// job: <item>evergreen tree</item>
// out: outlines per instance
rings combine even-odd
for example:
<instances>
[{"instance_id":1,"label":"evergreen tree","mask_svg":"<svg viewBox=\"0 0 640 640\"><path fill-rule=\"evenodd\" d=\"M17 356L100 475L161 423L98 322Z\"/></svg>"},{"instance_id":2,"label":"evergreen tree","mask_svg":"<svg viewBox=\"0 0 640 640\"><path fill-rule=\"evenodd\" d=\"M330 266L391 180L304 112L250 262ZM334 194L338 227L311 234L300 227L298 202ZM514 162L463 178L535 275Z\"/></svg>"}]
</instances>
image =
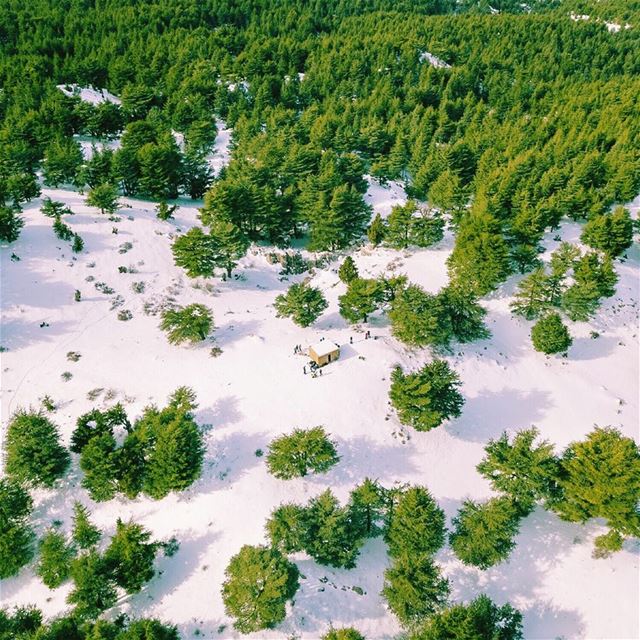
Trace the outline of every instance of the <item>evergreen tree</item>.
<instances>
[{"instance_id":1,"label":"evergreen tree","mask_svg":"<svg viewBox=\"0 0 640 640\"><path fill-rule=\"evenodd\" d=\"M322 636L321 640L365 640L365 637L361 634L354 628L350 627L344 627L346 628L332 629Z\"/></svg>"},{"instance_id":2,"label":"evergreen tree","mask_svg":"<svg viewBox=\"0 0 640 640\"><path fill-rule=\"evenodd\" d=\"M383 587L382 594L387 601L389 607L403 626L410 627L432 615L445 606L449 590L449 584L447 579L443 578L437 564L432 559L429 555L419 555L414 557L403 556L394 560L392 564L384 573L385 582Z\"/></svg>"},{"instance_id":3,"label":"evergreen tree","mask_svg":"<svg viewBox=\"0 0 640 640\"><path fill-rule=\"evenodd\" d=\"M174 214L179 207L176 205L170 205L165 201L161 201L155 208L156 213L156 217L160 220L165 221L173 219Z\"/></svg>"},{"instance_id":4,"label":"evergreen tree","mask_svg":"<svg viewBox=\"0 0 640 640\"><path fill-rule=\"evenodd\" d=\"M77 171L83 161L82 151L79 144L71 138L59 138L52 141L47 147L42 167L45 185L57 188L60 184L73 182Z\"/></svg>"},{"instance_id":5,"label":"evergreen tree","mask_svg":"<svg viewBox=\"0 0 640 640\"><path fill-rule=\"evenodd\" d=\"M468 604L456 604L432 615L427 622L410 636L408 640L522 640L524 636L522 632L522 615L509 604L497 606L484 594L479 596Z\"/></svg>"},{"instance_id":6,"label":"evergreen tree","mask_svg":"<svg viewBox=\"0 0 640 640\"><path fill-rule=\"evenodd\" d=\"M410 200L404 205L397 205L393 206L389 215L386 220L385 241L388 245L394 248L401 249L407 248L410 243L410 235L413 217L418 209L415 201Z\"/></svg>"},{"instance_id":7,"label":"evergreen tree","mask_svg":"<svg viewBox=\"0 0 640 640\"><path fill-rule=\"evenodd\" d=\"M466 202L467 198L464 192L459 176L451 170L447 169L438 176L429 189L428 196L429 202L440 209L444 212L453 214L454 219L458 220Z\"/></svg>"},{"instance_id":8,"label":"evergreen tree","mask_svg":"<svg viewBox=\"0 0 640 640\"><path fill-rule=\"evenodd\" d=\"M183 170L182 175L183 187L192 199L200 199L207 191L213 179L213 173L207 161L206 157L203 153L189 149L183 157Z\"/></svg>"},{"instance_id":9,"label":"evergreen tree","mask_svg":"<svg viewBox=\"0 0 640 640\"><path fill-rule=\"evenodd\" d=\"M233 270L236 266L238 260L244 256L249 246L249 241L239 228L230 222L222 220L218 220L211 223L210 228L210 237L215 248L214 264L225 269L227 278L230 278Z\"/></svg>"},{"instance_id":10,"label":"evergreen tree","mask_svg":"<svg viewBox=\"0 0 640 640\"><path fill-rule=\"evenodd\" d=\"M596 537L594 541L594 550L592 555L596 558L605 558L609 557L614 553L621 550L623 548L624 538L617 530L611 530L607 533Z\"/></svg>"},{"instance_id":11,"label":"evergreen tree","mask_svg":"<svg viewBox=\"0 0 640 640\"><path fill-rule=\"evenodd\" d=\"M303 282L291 285L285 294L281 294L277 296L274 304L278 317L290 317L298 325L304 327L311 326L328 306L328 304L321 290Z\"/></svg>"},{"instance_id":12,"label":"evergreen tree","mask_svg":"<svg viewBox=\"0 0 640 640\"><path fill-rule=\"evenodd\" d=\"M424 346L429 345L439 347L448 346L453 332L449 315L441 297L426 293L419 285L409 285L394 296L389 315L393 335L406 344L413 346Z\"/></svg>"},{"instance_id":13,"label":"evergreen tree","mask_svg":"<svg viewBox=\"0 0 640 640\"><path fill-rule=\"evenodd\" d=\"M426 207L417 208L417 215L412 216L409 234L409 240L410 244L418 247L429 247L441 241L444 236L444 230L445 224L444 219L440 213Z\"/></svg>"},{"instance_id":14,"label":"evergreen tree","mask_svg":"<svg viewBox=\"0 0 640 640\"><path fill-rule=\"evenodd\" d=\"M87 489L91 498L97 502L110 500L115 496L116 488L116 458L115 454L116 444L114 437L109 433L104 433L94 437L83 447L80 459L80 467L84 474L81 485Z\"/></svg>"},{"instance_id":15,"label":"evergreen tree","mask_svg":"<svg viewBox=\"0 0 640 640\"><path fill-rule=\"evenodd\" d=\"M284 620L286 615L286 602L293 598L299 586L298 578L299 574L298 569L277 551L263 546L253 546L244 545L231 560L225 572L226 578L222 588L222 595L227 614L235 618L234 627L244 634L273 628Z\"/></svg>"},{"instance_id":16,"label":"evergreen tree","mask_svg":"<svg viewBox=\"0 0 640 640\"><path fill-rule=\"evenodd\" d=\"M141 192L155 199L162 200L178 198L179 187L182 182L182 156L171 134L167 134L159 143L149 142L141 146L136 153L139 169L139 187Z\"/></svg>"},{"instance_id":17,"label":"evergreen tree","mask_svg":"<svg viewBox=\"0 0 640 640\"><path fill-rule=\"evenodd\" d=\"M24 225L24 220L14 208L2 205L0 205L0 241L10 243L16 241L20 235L21 230Z\"/></svg>"},{"instance_id":18,"label":"evergreen tree","mask_svg":"<svg viewBox=\"0 0 640 640\"><path fill-rule=\"evenodd\" d=\"M623 206L617 206L612 213L604 214L593 217L584 226L581 239L586 245L604 252L612 258L616 258L632 245L633 239L633 224L629 213Z\"/></svg>"},{"instance_id":19,"label":"evergreen tree","mask_svg":"<svg viewBox=\"0 0 640 640\"><path fill-rule=\"evenodd\" d=\"M389 548L389 555L393 558L410 558L422 555L433 555L441 548L445 540L445 518L444 513L426 488L415 486L400 492L388 515L384 536Z\"/></svg>"},{"instance_id":20,"label":"evergreen tree","mask_svg":"<svg viewBox=\"0 0 640 640\"><path fill-rule=\"evenodd\" d=\"M638 507L638 497L640 493L640 452L634 440L624 436L616 429L608 427L594 429L584 441L572 443L565 451L560 460L559 484L561 491L560 498L553 503L553 508L562 519L577 522L585 522L591 518L602 518L606 520L610 528L625 535L640 536L640 511Z\"/></svg>"},{"instance_id":21,"label":"evergreen tree","mask_svg":"<svg viewBox=\"0 0 640 640\"><path fill-rule=\"evenodd\" d=\"M94 409L76 418L76 427L72 433L70 450L75 453L81 453L84 448L93 437L106 433L113 436L113 427L105 413L97 409Z\"/></svg>"},{"instance_id":22,"label":"evergreen tree","mask_svg":"<svg viewBox=\"0 0 640 640\"><path fill-rule=\"evenodd\" d=\"M75 554L73 549L68 545L64 535L56 530L51 529L47 531L40 541L39 548L39 560L36 568L36 572L41 578L44 584L51 589L57 588L68 578L70 573L71 563Z\"/></svg>"},{"instance_id":23,"label":"evergreen tree","mask_svg":"<svg viewBox=\"0 0 640 640\"><path fill-rule=\"evenodd\" d=\"M81 619L94 619L104 611L116 604L117 594L113 582L106 568L104 560L94 549L85 554L81 555L72 562L71 569L71 575L74 583L74 587L67 597L67 603L75 605L74 614Z\"/></svg>"},{"instance_id":24,"label":"evergreen tree","mask_svg":"<svg viewBox=\"0 0 640 640\"><path fill-rule=\"evenodd\" d=\"M515 504L519 505L522 512L529 511L538 500L550 500L557 492L558 461L553 452L553 446L545 440L534 446L534 442L539 432L533 427L516 433L510 443L506 431L498 439L489 441L485 448L485 457L477 466L478 472L490 482L493 489L507 495Z\"/></svg>"},{"instance_id":25,"label":"evergreen tree","mask_svg":"<svg viewBox=\"0 0 640 640\"><path fill-rule=\"evenodd\" d=\"M60 445L58 428L41 412L28 412L24 410L18 410L12 417L7 430L5 441L5 470L9 476L19 481L29 482L37 486L52 487L57 479L61 478L68 468L70 461L69 455L65 448Z\"/></svg>"},{"instance_id":26,"label":"evergreen tree","mask_svg":"<svg viewBox=\"0 0 640 640\"><path fill-rule=\"evenodd\" d=\"M267 458L267 465L270 473L280 479L290 479L296 477L305 477L309 472L316 473L325 473L340 460L335 447L335 443L331 441L325 432L323 427L319 426L307 430L295 429L291 435L285 435L275 439L270 443Z\"/></svg>"},{"instance_id":27,"label":"evergreen tree","mask_svg":"<svg viewBox=\"0 0 640 640\"><path fill-rule=\"evenodd\" d=\"M213 317L209 309L204 305L195 303L187 306L167 309L162 312L160 328L167 332L168 341L172 344L180 344L184 342L196 343L205 340L213 328Z\"/></svg>"},{"instance_id":28,"label":"evergreen tree","mask_svg":"<svg viewBox=\"0 0 640 640\"><path fill-rule=\"evenodd\" d=\"M9 175L6 182L6 192L12 202L14 208L18 209L22 203L28 202L37 197L42 193L36 175L31 172L22 172Z\"/></svg>"},{"instance_id":29,"label":"evergreen tree","mask_svg":"<svg viewBox=\"0 0 640 640\"><path fill-rule=\"evenodd\" d=\"M112 185L108 183L103 183L91 189L88 193L86 199L86 204L100 209L101 214L106 214L113 215L120 207L117 189Z\"/></svg>"},{"instance_id":30,"label":"evergreen tree","mask_svg":"<svg viewBox=\"0 0 640 640\"><path fill-rule=\"evenodd\" d=\"M71 241L74 235L72 229L67 225L58 217L56 217L53 224L53 230L57 238L64 241Z\"/></svg>"},{"instance_id":31,"label":"evergreen tree","mask_svg":"<svg viewBox=\"0 0 640 640\"><path fill-rule=\"evenodd\" d=\"M123 443L115 452L115 470L117 491L123 494L130 499L135 499L143 489L148 469L149 444L144 434L139 431L135 431L127 434ZM173 467L175 460L173 460L166 465ZM196 450L193 455L197 455Z\"/></svg>"},{"instance_id":32,"label":"evergreen tree","mask_svg":"<svg viewBox=\"0 0 640 640\"><path fill-rule=\"evenodd\" d=\"M349 503L349 508L352 520L357 529L363 531L367 537L379 535L386 510L388 501L388 493L377 481L373 481L366 477L365 480L351 491Z\"/></svg>"},{"instance_id":33,"label":"evergreen tree","mask_svg":"<svg viewBox=\"0 0 640 640\"><path fill-rule=\"evenodd\" d=\"M510 307L514 314L522 316L528 320L533 320L554 307L558 303L554 299L554 292L552 279L547 274L544 268L540 267L521 280Z\"/></svg>"},{"instance_id":34,"label":"evergreen tree","mask_svg":"<svg viewBox=\"0 0 640 640\"><path fill-rule=\"evenodd\" d=\"M347 256L341 265L338 271L338 275L341 281L347 285L351 282L359 277L358 270L354 261L351 256Z\"/></svg>"},{"instance_id":35,"label":"evergreen tree","mask_svg":"<svg viewBox=\"0 0 640 640\"><path fill-rule=\"evenodd\" d=\"M217 263L217 249L216 244L212 237L204 233L202 229L198 227L193 227L186 233L180 236L174 241L172 248L175 264L185 270L188 276L194 278L200 276L209 277L214 275L215 267Z\"/></svg>"},{"instance_id":36,"label":"evergreen tree","mask_svg":"<svg viewBox=\"0 0 640 640\"><path fill-rule=\"evenodd\" d=\"M59 218L63 215L73 215L73 211L63 203L58 201L52 201L49 197L45 197L42 202L41 213L46 216L54 219Z\"/></svg>"},{"instance_id":37,"label":"evergreen tree","mask_svg":"<svg viewBox=\"0 0 640 640\"><path fill-rule=\"evenodd\" d=\"M125 523L118 519L116 526L116 532L104 554L104 568L117 584L130 594L139 592L145 584L153 577L155 572L153 567L157 546L154 542L149 542L151 534L139 524L133 522Z\"/></svg>"},{"instance_id":38,"label":"evergreen tree","mask_svg":"<svg viewBox=\"0 0 640 640\"><path fill-rule=\"evenodd\" d=\"M73 253L80 253L84 248L84 242L80 235L76 233L73 235L72 248Z\"/></svg>"},{"instance_id":39,"label":"evergreen tree","mask_svg":"<svg viewBox=\"0 0 640 640\"><path fill-rule=\"evenodd\" d=\"M473 294L463 289L449 285L441 290L438 295L440 301L449 317L452 332L455 339L462 343L466 343L488 338L492 335L483 322L487 312L485 308L478 304L477 299Z\"/></svg>"},{"instance_id":40,"label":"evergreen tree","mask_svg":"<svg viewBox=\"0 0 640 640\"><path fill-rule=\"evenodd\" d=\"M379 213L377 213L373 219L367 231L367 236L371 244L376 247L384 241L386 234L386 226Z\"/></svg>"},{"instance_id":41,"label":"evergreen tree","mask_svg":"<svg viewBox=\"0 0 640 640\"><path fill-rule=\"evenodd\" d=\"M520 507L513 503L509 497L492 498L483 504L469 500L465 501L452 522L453 526L449 539L452 548L457 557L465 564L475 566L481 569L486 569L505 560L509 556L515 545L514 537L518 534L522 512Z\"/></svg>"},{"instance_id":42,"label":"evergreen tree","mask_svg":"<svg viewBox=\"0 0 640 640\"><path fill-rule=\"evenodd\" d=\"M273 547L285 554L295 553L304 550L306 536L305 507L292 503L288 503L280 506L273 511L265 527L269 538Z\"/></svg>"},{"instance_id":43,"label":"evergreen tree","mask_svg":"<svg viewBox=\"0 0 640 640\"><path fill-rule=\"evenodd\" d=\"M389 395L392 404L398 415L400 421L404 424L410 425L419 431L427 431L440 425L443 421L460 415L464 400L458 389L461 383L456 372L450 369L449 365L443 360L435 360L415 373L404 374L399 366L394 369L391 376L392 383Z\"/></svg>"},{"instance_id":44,"label":"evergreen tree","mask_svg":"<svg viewBox=\"0 0 640 640\"><path fill-rule=\"evenodd\" d=\"M33 557L34 552L33 548L34 534L28 520L33 504L30 496L21 485L12 480L5 478L0 478L0 579L5 579L18 574L21 568L30 562Z\"/></svg>"},{"instance_id":45,"label":"evergreen tree","mask_svg":"<svg viewBox=\"0 0 640 640\"><path fill-rule=\"evenodd\" d=\"M366 322L369 315L375 312L380 306L383 300L384 293L382 284L378 280L358 278L350 282L346 293L339 297L339 303L340 313L349 323Z\"/></svg>"},{"instance_id":46,"label":"evergreen tree","mask_svg":"<svg viewBox=\"0 0 640 640\"><path fill-rule=\"evenodd\" d=\"M540 319L533 327L531 333L532 342L535 350L547 354L562 353L566 352L572 343L572 338L567 328L563 323L559 313L549 313Z\"/></svg>"},{"instance_id":47,"label":"evergreen tree","mask_svg":"<svg viewBox=\"0 0 640 640\"><path fill-rule=\"evenodd\" d=\"M116 640L180 640L180 636L177 629L174 625L166 625L155 619L142 619L132 621L127 628L118 634Z\"/></svg>"},{"instance_id":48,"label":"evergreen tree","mask_svg":"<svg viewBox=\"0 0 640 640\"><path fill-rule=\"evenodd\" d=\"M101 537L101 530L93 524L89 519L90 513L88 509L79 502L75 502L73 509L73 520L72 537L73 541L77 547L83 550L89 549L97 545Z\"/></svg>"}]
</instances>

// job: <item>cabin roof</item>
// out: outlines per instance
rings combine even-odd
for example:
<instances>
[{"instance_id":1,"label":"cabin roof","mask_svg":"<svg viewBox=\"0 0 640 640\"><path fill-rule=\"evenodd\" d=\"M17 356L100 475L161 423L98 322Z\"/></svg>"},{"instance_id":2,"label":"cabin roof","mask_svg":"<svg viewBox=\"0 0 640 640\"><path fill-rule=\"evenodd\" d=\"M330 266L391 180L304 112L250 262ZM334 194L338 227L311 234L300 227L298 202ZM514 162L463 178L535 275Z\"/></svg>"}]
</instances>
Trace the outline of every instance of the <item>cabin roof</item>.
<instances>
[{"instance_id":1,"label":"cabin roof","mask_svg":"<svg viewBox=\"0 0 640 640\"><path fill-rule=\"evenodd\" d=\"M322 340L311 345L310 348L315 353L317 357L322 357L339 350L339 346L333 342L329 340Z\"/></svg>"}]
</instances>

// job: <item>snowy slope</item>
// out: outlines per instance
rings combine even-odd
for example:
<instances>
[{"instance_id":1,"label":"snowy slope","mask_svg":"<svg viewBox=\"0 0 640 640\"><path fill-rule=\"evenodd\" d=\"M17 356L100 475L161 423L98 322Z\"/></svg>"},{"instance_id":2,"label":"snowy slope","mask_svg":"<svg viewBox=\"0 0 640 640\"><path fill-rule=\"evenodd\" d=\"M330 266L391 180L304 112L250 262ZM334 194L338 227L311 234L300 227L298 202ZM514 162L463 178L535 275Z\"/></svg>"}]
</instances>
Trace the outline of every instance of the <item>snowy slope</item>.
<instances>
[{"instance_id":1,"label":"snowy slope","mask_svg":"<svg viewBox=\"0 0 640 640\"><path fill-rule=\"evenodd\" d=\"M405 432L390 413L387 398L390 368L396 363L415 368L430 357L426 351L409 351L391 337L385 318L373 317L371 330L375 340L364 340L364 333L345 324L338 314L337 297L345 290L336 273L339 261L313 274L313 284L323 289L331 305L313 328L302 329L274 315L274 297L303 275L284 282L261 250L253 249L238 268L239 280L190 281L172 262L171 237L197 223L195 206L185 200L173 222L157 221L152 203L128 199L119 223L112 223L84 204L82 196L70 191L44 189L44 194L69 204L76 214L65 221L85 239L86 250L75 259L67 244L57 240L37 201L25 209L26 226L18 242L2 250L2 340L2 425L17 407L36 406L46 393L61 405L53 416L67 444L77 417L91 408L123 401L133 418L150 402L161 404L177 385L192 386L200 404L197 419L208 426L204 476L188 491L157 502L144 498L92 504L81 487L77 459L59 491L37 491L35 517L39 531L58 518L69 528L71 503L77 498L90 505L95 521L110 534L118 517L139 520L160 540L176 535L182 545L175 557L158 559L159 573L140 594L121 601L121 611L175 621L186 638L198 629L204 638L238 638L224 612L219 590L228 560L242 545L265 542L263 524L273 508L285 501L303 502L330 486L343 501L352 487L369 475L389 487L398 482L425 484L452 518L464 498L488 498L489 485L474 471L489 438L534 424L560 448L590 431L594 424L619 426L627 435L638 436L638 247L617 267L620 275L616 296L607 301L593 323L572 326L575 340L567 358L547 358L532 351L528 335L531 324L510 317L508 305L517 277L486 301L493 338L457 350L448 358L463 379L466 404L461 418L429 433ZM592 539L604 530L597 522L584 526L564 523L540 509L524 521L516 549L509 561L484 572L464 567L446 548L439 555L457 599L468 599L483 591L500 603L509 600L523 611L526 638L638 638L638 544L630 544L609 560L591 559ZM370 639L392 638L400 629L379 595L387 559L381 539L368 541L355 570L323 568L302 555L297 560L304 578L287 621L277 630L253 635L257 638L318 638L330 625L354 625ZM275 480L255 452L279 434L322 423L337 441L341 462L325 475L290 481ZM375 276L391 268L434 292L447 283L445 262L453 243L449 234L440 245L428 250L402 252L364 247L353 254L361 274ZM145 303L155 304L170 295L180 304L203 302L214 310L216 343L224 352L215 359L208 354L213 343L191 348L170 346L158 327L159 317L144 314ZM64 611L69 584L51 592L27 569L1 586L3 605L35 602L50 616ZM324 336L342 345L342 357L317 379L302 375L303 358L292 353L295 344L307 345ZM397 185L386 189L372 184L368 200L383 214L405 197ZM580 227L570 224L563 228L563 238L576 241ZM95 289L94 282L105 282L116 291L108 297ZM130 309L134 318L126 323L116 318L119 310ZM147 284L143 294L131 291L133 281ZM69 350L83 354L78 363L66 360ZM118 273L120 266L134 266L138 273ZM86 396L93 389L104 389L93 402ZM110 308L117 294L123 297L122 307ZM82 290L82 302L74 302L74 289ZM67 370L74 375L67 383L60 376ZM602 334L595 341L588 336L593 329ZM118 253L127 241L132 249Z\"/></svg>"}]
</instances>

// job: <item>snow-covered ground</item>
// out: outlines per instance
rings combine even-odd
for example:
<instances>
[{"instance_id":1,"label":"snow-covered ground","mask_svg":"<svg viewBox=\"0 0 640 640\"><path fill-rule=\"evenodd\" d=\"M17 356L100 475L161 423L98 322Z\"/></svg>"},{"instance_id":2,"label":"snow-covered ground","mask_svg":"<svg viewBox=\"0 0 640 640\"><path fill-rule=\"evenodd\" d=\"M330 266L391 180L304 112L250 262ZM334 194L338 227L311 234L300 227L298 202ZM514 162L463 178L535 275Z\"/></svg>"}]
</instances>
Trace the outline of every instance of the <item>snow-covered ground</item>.
<instances>
[{"instance_id":1,"label":"snow-covered ground","mask_svg":"<svg viewBox=\"0 0 640 640\"><path fill-rule=\"evenodd\" d=\"M36 406L46 393L60 405L53 417L67 444L77 417L92 408L122 401L134 418L151 402L161 404L178 385L188 385L198 393L198 422L207 425L204 475L190 490L157 502L144 498L92 504L81 486L77 458L68 477L56 491L37 491L34 517L39 532L58 518L68 531L73 499L89 505L96 523L111 534L117 518L133 518L150 529L158 540L176 536L182 545L175 557L157 559L158 574L140 594L122 600L120 610L175 622L186 639L198 629L204 638L238 638L224 612L220 591L226 565L243 544L264 543L264 523L272 510L284 501L304 502L330 486L343 501L355 484L369 476L388 486L400 482L427 485L451 519L464 498L485 499L491 490L475 469L489 437L534 425L560 449L598 425L612 425L637 438L638 421L638 246L617 267L621 279L615 292L592 323L571 326L575 339L568 358L548 358L531 350L528 323L512 318L508 306L517 277L485 301L493 339L458 348L448 359L462 377L466 402L461 418L429 433L406 432L391 414L387 399L390 370L397 362L410 369L429 359L428 351L409 351L391 337L386 319L374 316L370 327L375 340L365 340L362 330L347 326L338 313L337 297L345 290L336 273L339 260L313 274L312 284L321 287L331 304L313 328L302 329L274 315L273 300L301 275L284 282L261 250L253 249L235 272L241 277L227 282L190 280L172 264L171 237L197 223L197 208L185 200L173 222L156 220L153 203L127 199L116 224L101 216L75 192L45 189L43 195L66 202L76 214L65 221L84 238L86 250L76 257L52 234L51 221L39 212L40 199L25 208L26 225L18 242L2 249L2 363L2 425L18 407ZM601 523L569 524L538 508L524 523L511 559L485 572L463 566L447 548L437 556L451 581L454 599L468 599L483 591L499 603L510 601L523 611L526 638L638 638L638 543L629 543L611 559L591 559L593 538L605 530ZM382 540L368 541L354 570L327 569L302 556L297 559L303 578L290 613L279 629L252 637L317 639L331 624L355 626L371 640L393 637L400 629L379 595L387 562ZM337 442L342 461L327 474L289 481L273 479L256 453L277 435L321 423ZM450 234L436 248L403 252L365 247L352 254L363 276L395 270L434 292L447 283L445 260L453 247ZM171 295L180 304L203 302L214 311L219 358L210 357L211 343L191 348L170 346L158 327L159 317L144 314L144 306ZM48 616L63 612L70 584L49 592L28 568L2 585L2 605L36 603ZM294 344L308 345L323 336L342 345L342 356L318 378L303 375L304 358L294 354ZM383 215L407 198L398 184L383 188L372 181L367 200ZM214 159L225 162L229 132L221 126ZM577 242L580 226L567 223L562 238ZM95 282L104 282L116 291L108 296L95 289ZM116 319L121 308L133 312L130 322ZM145 281L145 293L134 293L131 283ZM82 354L78 363L66 360L70 350ZM102 389L95 401L87 399L88 391ZM119 273L118 266L134 267L135 273ZM111 308L117 294L123 298L121 307ZM82 291L82 302L74 302L74 289ZM60 374L69 371L73 377L65 382ZM548 236L549 250L559 244Z\"/></svg>"},{"instance_id":2,"label":"snow-covered ground","mask_svg":"<svg viewBox=\"0 0 640 640\"><path fill-rule=\"evenodd\" d=\"M76 95L80 97L80 99L96 105L102 102L111 102L115 104L121 104L121 99L112 94L107 89L96 89L92 87L81 87L76 84L63 84L58 86L58 88L69 97Z\"/></svg>"}]
</instances>

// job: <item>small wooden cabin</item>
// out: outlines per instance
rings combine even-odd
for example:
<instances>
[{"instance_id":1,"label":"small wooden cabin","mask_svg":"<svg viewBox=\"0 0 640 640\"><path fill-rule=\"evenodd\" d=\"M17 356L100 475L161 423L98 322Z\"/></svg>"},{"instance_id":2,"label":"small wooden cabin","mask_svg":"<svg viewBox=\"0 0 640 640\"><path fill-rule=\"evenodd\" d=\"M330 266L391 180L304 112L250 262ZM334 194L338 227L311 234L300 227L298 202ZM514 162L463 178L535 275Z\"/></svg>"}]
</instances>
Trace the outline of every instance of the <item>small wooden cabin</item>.
<instances>
[{"instance_id":1,"label":"small wooden cabin","mask_svg":"<svg viewBox=\"0 0 640 640\"><path fill-rule=\"evenodd\" d=\"M340 355L340 349L338 345L328 340L323 340L312 345L308 349L308 354L311 360L312 360L319 366L323 366L338 359Z\"/></svg>"}]
</instances>

